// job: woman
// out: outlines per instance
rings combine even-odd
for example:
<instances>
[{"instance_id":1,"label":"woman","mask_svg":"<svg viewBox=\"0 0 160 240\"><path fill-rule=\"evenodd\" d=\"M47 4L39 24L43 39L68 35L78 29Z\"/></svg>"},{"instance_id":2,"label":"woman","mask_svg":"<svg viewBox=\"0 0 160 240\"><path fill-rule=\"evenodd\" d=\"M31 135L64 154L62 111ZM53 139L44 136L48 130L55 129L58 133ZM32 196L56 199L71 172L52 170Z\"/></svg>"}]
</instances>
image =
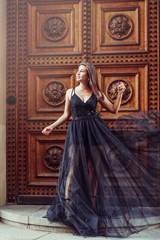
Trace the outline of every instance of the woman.
<instances>
[{"instance_id":1,"label":"woman","mask_svg":"<svg viewBox=\"0 0 160 240\"><path fill-rule=\"evenodd\" d=\"M51 221L58 221L67 224L73 228L75 233L84 236L95 236L102 235L108 237L125 237L149 226L148 217L155 215L153 206L157 205L157 201L150 191L154 187L158 181L154 175L152 168L150 173L142 162L141 158L137 158L128 143L132 142L132 147L136 146L139 136L124 144L126 140L123 135L123 142L119 140L122 135L117 138L109 129L103 121L98 115L96 109L97 101L110 112L117 113L120 107L123 94L125 90L125 85L121 82L118 87L118 93L116 101L113 105L100 90L98 85L96 69L91 63L83 62L79 66L76 79L79 84L76 88L67 90L64 114L55 122L41 132L46 135L50 134L54 128L67 121L72 114L72 120L67 132L63 155L60 168L57 190L57 195L53 203L47 212L47 218ZM139 179L137 179L137 169L143 179L143 188L140 186ZM142 220L141 226L137 225L137 218ZM159 153L155 151L155 160ZM147 205L147 211L144 210Z\"/></svg>"}]
</instances>

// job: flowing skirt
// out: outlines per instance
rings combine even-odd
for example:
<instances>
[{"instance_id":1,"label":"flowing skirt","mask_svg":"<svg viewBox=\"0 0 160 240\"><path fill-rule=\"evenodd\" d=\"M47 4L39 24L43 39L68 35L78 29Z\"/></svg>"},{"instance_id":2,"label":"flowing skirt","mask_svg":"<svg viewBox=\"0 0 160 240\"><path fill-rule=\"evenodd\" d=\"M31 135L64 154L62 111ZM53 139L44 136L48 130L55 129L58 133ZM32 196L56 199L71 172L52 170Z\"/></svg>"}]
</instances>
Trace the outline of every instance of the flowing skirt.
<instances>
[{"instance_id":1,"label":"flowing skirt","mask_svg":"<svg viewBox=\"0 0 160 240\"><path fill-rule=\"evenodd\" d=\"M116 121L112 133L105 123L100 117L96 116L88 118L77 118L72 120L69 126L65 143L63 157L61 163L57 188L57 195L47 212L46 217L52 222L62 222L72 227L74 233L83 236L127 237L131 234L139 231L148 227L152 224L160 223L160 184L160 143L159 112L147 112L135 117L131 116L124 116Z\"/></svg>"}]
</instances>

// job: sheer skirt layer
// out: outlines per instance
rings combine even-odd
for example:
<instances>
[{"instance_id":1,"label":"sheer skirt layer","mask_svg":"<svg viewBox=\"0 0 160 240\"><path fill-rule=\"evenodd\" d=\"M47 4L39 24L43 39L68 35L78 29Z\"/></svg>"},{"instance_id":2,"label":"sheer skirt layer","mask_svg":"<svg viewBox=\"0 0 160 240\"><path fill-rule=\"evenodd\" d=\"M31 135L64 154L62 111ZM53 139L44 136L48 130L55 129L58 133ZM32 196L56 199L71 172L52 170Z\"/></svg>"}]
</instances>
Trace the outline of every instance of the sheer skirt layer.
<instances>
[{"instance_id":1,"label":"sheer skirt layer","mask_svg":"<svg viewBox=\"0 0 160 240\"><path fill-rule=\"evenodd\" d=\"M159 118L158 111L151 125L151 116L139 116L134 117L128 116L116 121L114 127L114 135L98 116L93 117L89 119L73 120L69 126L66 138L63 157L61 163L57 191L57 195L53 203L47 213L47 218L51 221L58 221L69 225L79 234L83 236L99 236L97 235L120 237L127 237L132 233L137 232L149 226L160 222L159 199L158 193L160 188L159 183L160 161L160 132L157 122ZM132 125L133 131L129 132Z\"/></svg>"}]
</instances>

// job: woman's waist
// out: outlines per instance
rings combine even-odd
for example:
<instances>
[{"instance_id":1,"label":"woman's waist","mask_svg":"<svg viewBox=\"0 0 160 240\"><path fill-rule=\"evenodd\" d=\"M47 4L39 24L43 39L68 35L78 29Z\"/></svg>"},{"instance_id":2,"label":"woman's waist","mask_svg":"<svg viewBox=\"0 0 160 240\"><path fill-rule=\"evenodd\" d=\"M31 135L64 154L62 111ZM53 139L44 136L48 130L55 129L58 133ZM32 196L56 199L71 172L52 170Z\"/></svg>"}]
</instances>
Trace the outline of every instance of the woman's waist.
<instances>
[{"instance_id":1,"label":"woman's waist","mask_svg":"<svg viewBox=\"0 0 160 240\"><path fill-rule=\"evenodd\" d=\"M100 115L100 113L97 109L96 111L93 111L79 115L74 115L72 116L72 120L85 120L94 118Z\"/></svg>"}]
</instances>

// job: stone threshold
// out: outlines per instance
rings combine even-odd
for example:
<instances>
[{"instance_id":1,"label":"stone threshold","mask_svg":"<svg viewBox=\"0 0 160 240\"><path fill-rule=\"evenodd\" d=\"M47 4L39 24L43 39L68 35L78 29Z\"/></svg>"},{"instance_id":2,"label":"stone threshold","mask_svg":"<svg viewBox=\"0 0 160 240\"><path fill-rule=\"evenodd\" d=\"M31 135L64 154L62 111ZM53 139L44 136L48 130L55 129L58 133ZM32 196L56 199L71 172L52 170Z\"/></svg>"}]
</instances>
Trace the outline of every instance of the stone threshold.
<instances>
[{"instance_id":1,"label":"stone threshold","mask_svg":"<svg viewBox=\"0 0 160 240\"><path fill-rule=\"evenodd\" d=\"M40 230L49 232L60 233L72 233L71 229L67 226L61 223L50 223L47 218L42 218L44 217L49 206L45 205L5 205L7 206L0 207L0 221L3 223L13 226L25 228L35 230Z\"/></svg>"},{"instance_id":2,"label":"stone threshold","mask_svg":"<svg viewBox=\"0 0 160 240\"><path fill-rule=\"evenodd\" d=\"M40 230L49 232L60 233L71 233L72 231L69 227L61 223L50 223L47 218L42 218L45 216L46 212L49 207L48 205L5 205L7 206L0 207L0 220L1 222L12 226L25 228L27 229L36 230ZM158 217L152 217L148 219L151 226L154 225L152 226L160 227L160 224L156 224L160 222L160 218ZM146 224L140 219L135 219L136 226L142 226Z\"/></svg>"}]
</instances>

